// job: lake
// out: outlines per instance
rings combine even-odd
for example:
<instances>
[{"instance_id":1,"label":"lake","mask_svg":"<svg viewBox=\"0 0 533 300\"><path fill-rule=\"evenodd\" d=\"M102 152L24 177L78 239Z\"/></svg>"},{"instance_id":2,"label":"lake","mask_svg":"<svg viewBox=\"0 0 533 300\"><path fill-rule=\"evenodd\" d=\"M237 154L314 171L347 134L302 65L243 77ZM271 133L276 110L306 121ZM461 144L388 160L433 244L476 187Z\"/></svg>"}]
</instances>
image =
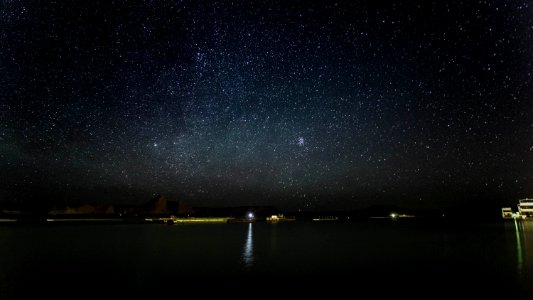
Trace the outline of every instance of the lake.
<instances>
[{"instance_id":1,"label":"lake","mask_svg":"<svg viewBox=\"0 0 533 300\"><path fill-rule=\"evenodd\" d=\"M488 223L405 220L372 220L363 222L291 222L272 224L264 222L223 224L133 225L33 225L0 226L0 299L10 299L38 295L71 298L90 296L156 296L203 295L269 297L288 296L389 295L408 296L412 298L426 298L430 296L510 296L533 295L533 222L504 221Z\"/></svg>"}]
</instances>

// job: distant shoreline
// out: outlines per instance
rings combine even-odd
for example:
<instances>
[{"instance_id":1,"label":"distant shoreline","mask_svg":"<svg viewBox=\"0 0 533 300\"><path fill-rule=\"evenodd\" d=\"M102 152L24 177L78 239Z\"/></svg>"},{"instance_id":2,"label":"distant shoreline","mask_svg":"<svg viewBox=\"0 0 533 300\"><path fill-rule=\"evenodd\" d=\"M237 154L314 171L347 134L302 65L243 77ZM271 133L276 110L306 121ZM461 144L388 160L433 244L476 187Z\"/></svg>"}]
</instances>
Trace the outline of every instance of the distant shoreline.
<instances>
[{"instance_id":1,"label":"distant shoreline","mask_svg":"<svg viewBox=\"0 0 533 300\"><path fill-rule=\"evenodd\" d=\"M500 219L453 218L417 217L407 217L403 218L393 217L370 217L352 218L348 217L344 218L297 218L279 221L273 221L262 218L252 220L244 218L224 217L205 217L183 218L154 217L146 218L109 218L74 217L70 216L67 218L46 217L20 218L0 218L0 226L37 225L53 226L56 225L142 225L165 224L170 225L191 224L221 224L244 223L269 223L273 224L294 222L317 223L347 223L370 222L387 222L396 223L398 222L407 224L415 222L443 223L468 222L500 222L502 223L514 220ZM528 220L518 220L521 221L530 221Z\"/></svg>"}]
</instances>

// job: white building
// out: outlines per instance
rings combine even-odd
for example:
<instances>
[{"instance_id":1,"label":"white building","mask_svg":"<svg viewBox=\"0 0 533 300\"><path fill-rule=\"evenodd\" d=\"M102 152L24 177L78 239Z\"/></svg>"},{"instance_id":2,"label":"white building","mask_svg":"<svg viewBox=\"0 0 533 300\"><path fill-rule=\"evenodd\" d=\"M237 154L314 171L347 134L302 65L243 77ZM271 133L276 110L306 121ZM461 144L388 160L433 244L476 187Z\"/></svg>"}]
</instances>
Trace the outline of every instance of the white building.
<instances>
[{"instance_id":1,"label":"white building","mask_svg":"<svg viewBox=\"0 0 533 300\"><path fill-rule=\"evenodd\" d=\"M533 218L533 199L525 198L526 199L521 199L519 200L518 209L519 216L524 219Z\"/></svg>"},{"instance_id":2,"label":"white building","mask_svg":"<svg viewBox=\"0 0 533 300\"><path fill-rule=\"evenodd\" d=\"M505 207L503 208L502 209L502 217L505 219L511 219L513 218L513 214L512 209L511 207Z\"/></svg>"}]
</instances>

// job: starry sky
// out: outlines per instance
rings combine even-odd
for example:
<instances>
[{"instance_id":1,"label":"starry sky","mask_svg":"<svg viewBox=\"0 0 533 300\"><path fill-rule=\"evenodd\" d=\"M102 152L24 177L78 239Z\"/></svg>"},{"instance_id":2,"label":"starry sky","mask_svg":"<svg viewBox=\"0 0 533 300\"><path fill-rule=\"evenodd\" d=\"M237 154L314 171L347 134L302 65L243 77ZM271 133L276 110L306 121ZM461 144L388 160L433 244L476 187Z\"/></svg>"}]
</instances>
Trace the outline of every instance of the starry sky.
<instances>
[{"instance_id":1,"label":"starry sky","mask_svg":"<svg viewBox=\"0 0 533 300\"><path fill-rule=\"evenodd\" d=\"M274 205L282 209L351 209L376 204L390 204L411 207L439 207L455 205L515 204L517 199L533 195L533 3L529 1L265 1L135 1L4 1L0 5L0 201L17 201L38 204L109 203L143 203L158 194L195 206Z\"/></svg>"}]
</instances>

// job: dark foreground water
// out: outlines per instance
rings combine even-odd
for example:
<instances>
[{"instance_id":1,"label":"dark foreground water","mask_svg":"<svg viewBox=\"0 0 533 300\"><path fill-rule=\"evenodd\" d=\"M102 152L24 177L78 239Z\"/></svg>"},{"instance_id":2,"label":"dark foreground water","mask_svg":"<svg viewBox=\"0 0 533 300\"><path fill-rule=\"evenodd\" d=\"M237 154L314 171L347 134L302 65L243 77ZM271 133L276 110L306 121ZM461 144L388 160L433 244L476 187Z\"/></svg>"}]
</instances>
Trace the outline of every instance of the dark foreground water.
<instances>
[{"instance_id":1,"label":"dark foreground water","mask_svg":"<svg viewBox=\"0 0 533 300\"><path fill-rule=\"evenodd\" d=\"M533 222L461 223L378 220L358 223L316 222L211 224L169 225L108 225L0 226L0 299L21 298L34 295L71 298L90 296L125 296L130 297L151 296L214 295L246 298L308 295L313 296L357 295L376 296L393 295L423 298L434 296L502 296L533 295Z\"/></svg>"}]
</instances>

